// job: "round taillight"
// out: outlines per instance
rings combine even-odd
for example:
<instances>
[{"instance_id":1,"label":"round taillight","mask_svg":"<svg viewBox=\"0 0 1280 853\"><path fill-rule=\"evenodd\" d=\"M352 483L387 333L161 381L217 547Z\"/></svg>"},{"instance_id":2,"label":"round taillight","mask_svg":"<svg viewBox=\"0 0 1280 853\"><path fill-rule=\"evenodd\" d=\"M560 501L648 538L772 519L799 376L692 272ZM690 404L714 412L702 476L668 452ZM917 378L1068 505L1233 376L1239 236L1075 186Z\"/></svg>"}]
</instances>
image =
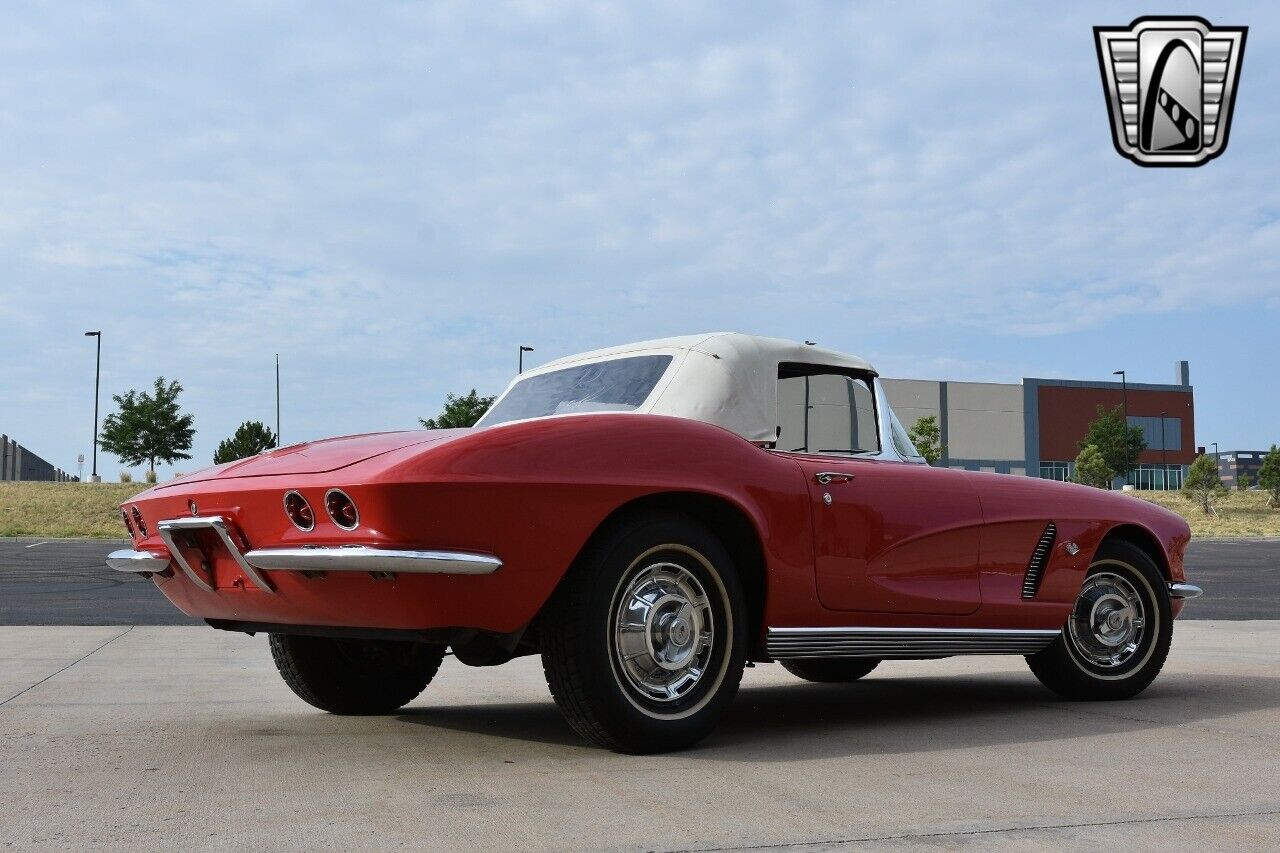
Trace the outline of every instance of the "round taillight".
<instances>
[{"instance_id":1,"label":"round taillight","mask_svg":"<svg viewBox=\"0 0 1280 853\"><path fill-rule=\"evenodd\" d=\"M326 511L337 526L345 530L355 529L359 523L359 516L357 508L351 498L339 489L331 489L326 493L325 500Z\"/></svg>"},{"instance_id":2,"label":"round taillight","mask_svg":"<svg viewBox=\"0 0 1280 853\"><path fill-rule=\"evenodd\" d=\"M134 537L135 533L132 521L128 512L122 509L121 516L124 524L130 535Z\"/></svg>"},{"instance_id":3,"label":"round taillight","mask_svg":"<svg viewBox=\"0 0 1280 853\"><path fill-rule=\"evenodd\" d=\"M284 498L284 509L286 514L295 527L305 532L310 531L314 528L315 522L314 512L305 498L295 491L289 491Z\"/></svg>"},{"instance_id":4,"label":"round taillight","mask_svg":"<svg viewBox=\"0 0 1280 853\"><path fill-rule=\"evenodd\" d=\"M135 505L132 509L132 516L134 524L138 532L144 539L148 534L146 526L142 516L138 508Z\"/></svg>"}]
</instances>

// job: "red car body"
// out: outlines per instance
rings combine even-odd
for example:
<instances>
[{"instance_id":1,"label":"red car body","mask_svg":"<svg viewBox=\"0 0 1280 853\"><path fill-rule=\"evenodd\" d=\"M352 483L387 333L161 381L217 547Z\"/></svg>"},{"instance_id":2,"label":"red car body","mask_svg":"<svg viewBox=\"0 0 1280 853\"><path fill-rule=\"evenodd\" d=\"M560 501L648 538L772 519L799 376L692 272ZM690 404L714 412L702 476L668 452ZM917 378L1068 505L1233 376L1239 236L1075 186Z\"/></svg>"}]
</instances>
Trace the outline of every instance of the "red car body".
<instances>
[{"instance_id":1,"label":"red car body","mask_svg":"<svg viewBox=\"0 0 1280 853\"><path fill-rule=\"evenodd\" d=\"M1184 581L1183 555L1191 534L1181 517L1128 495L1027 477L958 471L883 459L840 458L770 450L716 425L678 417L638 414L597 414L534 419L478 429L381 433L320 441L275 451L158 485L123 505L138 555L154 555L152 580L182 612L228 628L270 630L270 626L434 632L472 631L515 637L531 625L576 558L610 520L637 508L671 507L695 516L723 535L743 567L752 610L750 658L769 660L768 634L776 629L842 627L1059 630L1067 619L1093 555L1105 537L1122 537L1149 553L1171 585ZM195 575L179 569L159 531L160 521L218 518L238 551L344 546L441 551L495 556L502 566L488 574L244 570L236 554L210 529L179 535L176 546ZM336 487L358 506L359 526L347 531L318 509L311 531L299 530L282 509L283 495L294 490L317 509ZM1029 561L1050 522L1057 528L1033 598L1023 596ZM819 484L817 475L841 475Z\"/></svg>"}]
</instances>

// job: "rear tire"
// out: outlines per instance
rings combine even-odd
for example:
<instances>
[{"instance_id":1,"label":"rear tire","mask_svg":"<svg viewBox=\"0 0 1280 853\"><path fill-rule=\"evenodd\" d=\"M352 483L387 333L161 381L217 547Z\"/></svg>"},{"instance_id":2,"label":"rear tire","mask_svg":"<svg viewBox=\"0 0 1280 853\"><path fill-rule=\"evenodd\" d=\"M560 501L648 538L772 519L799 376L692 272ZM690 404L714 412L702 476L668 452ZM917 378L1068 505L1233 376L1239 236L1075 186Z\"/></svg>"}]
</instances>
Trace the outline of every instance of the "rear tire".
<instances>
[{"instance_id":1,"label":"rear tire","mask_svg":"<svg viewBox=\"0 0 1280 853\"><path fill-rule=\"evenodd\" d=\"M541 619L543 668L554 700L574 730L590 742L624 753L655 753L685 748L706 736L732 703L742 675L747 641L745 600L731 557L718 538L701 525L681 515L657 514L627 521L579 559L550 600Z\"/></svg>"},{"instance_id":2,"label":"rear tire","mask_svg":"<svg viewBox=\"0 0 1280 853\"><path fill-rule=\"evenodd\" d=\"M351 715L390 714L416 698L435 676L445 653L445 646L399 641L347 639L280 634L271 634L270 641L272 655L278 669L287 684L297 696L317 708L334 714Z\"/></svg>"},{"instance_id":3,"label":"rear tire","mask_svg":"<svg viewBox=\"0 0 1280 853\"><path fill-rule=\"evenodd\" d=\"M858 680L873 671L881 661L875 658L829 658L825 659L797 659L780 661L782 667L792 674L806 681L821 683L846 683Z\"/></svg>"},{"instance_id":4,"label":"rear tire","mask_svg":"<svg viewBox=\"0 0 1280 853\"><path fill-rule=\"evenodd\" d=\"M1120 540L1103 544L1090 568L1063 633L1043 650L1026 658L1031 670L1044 685L1065 698L1082 701L1128 699L1142 692L1158 675L1167 657L1172 637L1172 615L1166 580L1150 557L1138 547Z\"/></svg>"}]
</instances>

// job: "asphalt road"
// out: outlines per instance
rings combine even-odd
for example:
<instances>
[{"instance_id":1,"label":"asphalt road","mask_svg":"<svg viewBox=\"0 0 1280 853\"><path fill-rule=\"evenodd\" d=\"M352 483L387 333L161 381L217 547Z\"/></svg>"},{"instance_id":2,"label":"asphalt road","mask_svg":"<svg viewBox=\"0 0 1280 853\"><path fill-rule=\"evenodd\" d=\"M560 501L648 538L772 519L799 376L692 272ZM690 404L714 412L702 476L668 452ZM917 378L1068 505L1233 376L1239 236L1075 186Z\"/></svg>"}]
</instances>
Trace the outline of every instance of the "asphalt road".
<instances>
[{"instance_id":1,"label":"asphalt road","mask_svg":"<svg viewBox=\"0 0 1280 853\"><path fill-rule=\"evenodd\" d=\"M589 747L576 738L552 704L536 657L476 670L449 658L423 695L393 716L341 717L317 712L290 693L272 664L266 640L199 627L0 627L0 850L405 850L652 850L1277 850L1280 835L1280 621L1182 623L1162 675L1139 698L1124 702L1064 703L1041 687L1018 656L887 663L855 685L809 685L772 664L749 669L727 719L704 743L683 753L632 758Z\"/></svg>"},{"instance_id":2,"label":"asphalt road","mask_svg":"<svg viewBox=\"0 0 1280 853\"><path fill-rule=\"evenodd\" d=\"M171 607L150 581L105 568L105 554L128 544L122 540L0 538L0 625L169 625L198 624ZM1189 580L1205 588L1205 595L1186 606L1182 619L1280 619L1280 539L1193 540L1188 553L1187 572Z\"/></svg>"}]
</instances>

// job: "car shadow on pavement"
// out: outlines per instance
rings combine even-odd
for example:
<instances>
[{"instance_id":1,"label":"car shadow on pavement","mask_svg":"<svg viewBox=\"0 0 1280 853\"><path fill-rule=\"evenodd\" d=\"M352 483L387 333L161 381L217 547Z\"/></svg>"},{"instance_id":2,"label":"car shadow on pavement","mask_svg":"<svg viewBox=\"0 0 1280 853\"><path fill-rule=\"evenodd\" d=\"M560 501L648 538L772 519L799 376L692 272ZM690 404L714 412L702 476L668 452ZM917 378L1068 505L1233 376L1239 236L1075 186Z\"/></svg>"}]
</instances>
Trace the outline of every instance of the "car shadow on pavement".
<instances>
[{"instance_id":1,"label":"car shadow on pavement","mask_svg":"<svg viewBox=\"0 0 1280 853\"><path fill-rule=\"evenodd\" d=\"M1087 703L1062 701L1028 677L1010 673L898 678L885 675L846 685L798 683L742 688L727 718L703 743L680 755L721 760L782 762L855 755L883 755L1017 745L1184 726L1241 713L1280 708L1280 679L1227 677L1207 674L1168 674L1137 698L1128 701ZM550 702L407 708L397 719L417 725L527 742L570 746L582 744Z\"/></svg>"}]
</instances>

